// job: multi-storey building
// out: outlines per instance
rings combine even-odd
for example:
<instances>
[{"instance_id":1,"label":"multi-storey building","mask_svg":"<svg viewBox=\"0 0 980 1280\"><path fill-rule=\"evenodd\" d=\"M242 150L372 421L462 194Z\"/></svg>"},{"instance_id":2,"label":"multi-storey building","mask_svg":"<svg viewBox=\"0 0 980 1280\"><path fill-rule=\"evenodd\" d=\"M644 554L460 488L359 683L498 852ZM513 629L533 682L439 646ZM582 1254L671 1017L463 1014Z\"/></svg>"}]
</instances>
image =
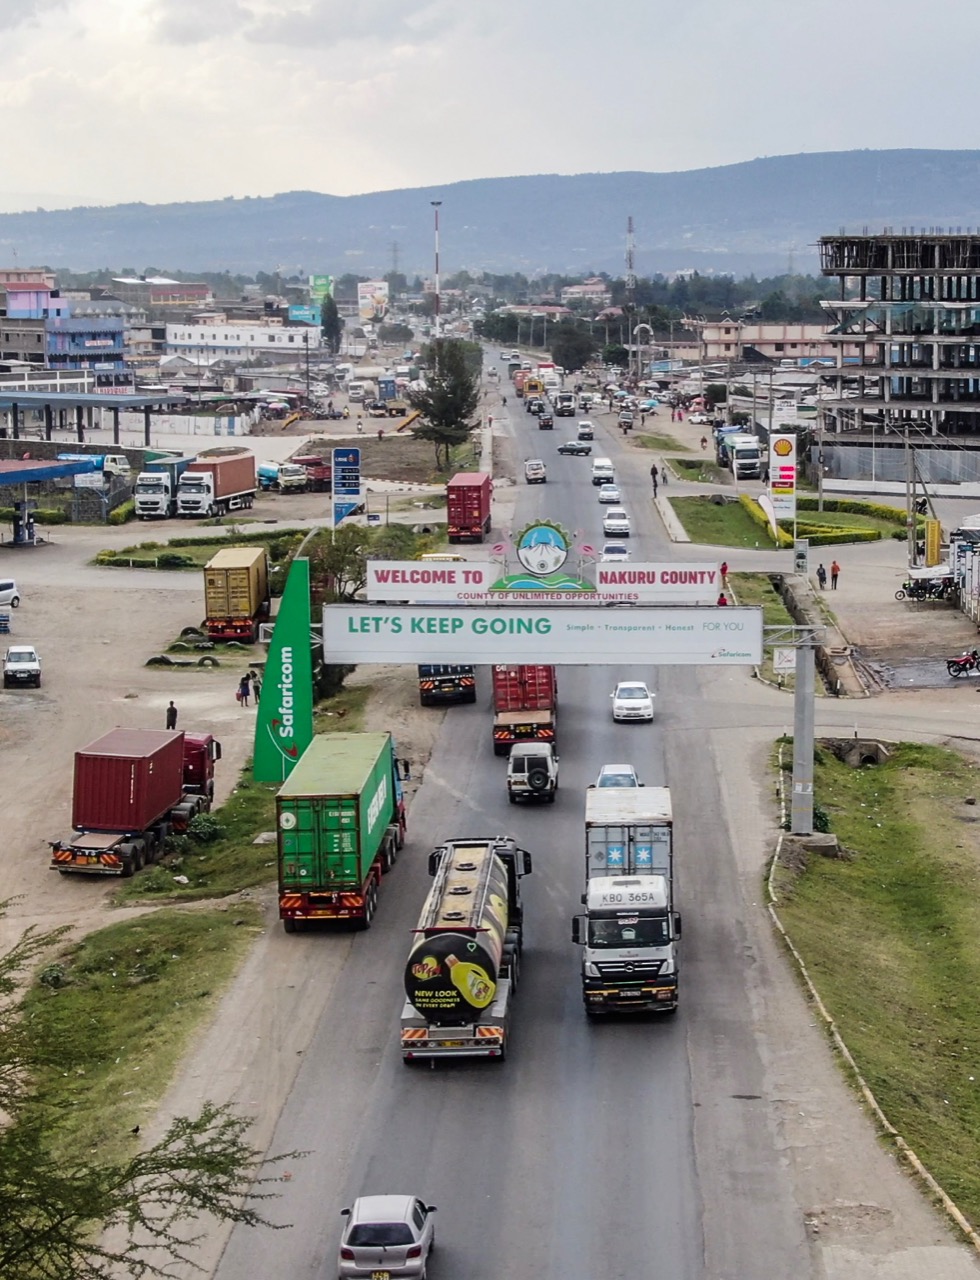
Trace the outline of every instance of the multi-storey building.
<instances>
[{"instance_id":1,"label":"multi-storey building","mask_svg":"<svg viewBox=\"0 0 980 1280\"><path fill-rule=\"evenodd\" d=\"M298 360L305 357L307 351L313 352L320 348L321 330L306 324L290 328L275 320L268 323L230 322L224 315L212 315L205 322L190 324L167 324L166 329L166 349L168 354L239 359L248 359L266 356Z\"/></svg>"},{"instance_id":2,"label":"multi-storey building","mask_svg":"<svg viewBox=\"0 0 980 1280\"><path fill-rule=\"evenodd\" d=\"M980 435L980 234L884 234L822 236L819 242L822 274L838 279L837 298L823 303L836 322L829 336L838 353L836 369L823 378L825 393L822 401L825 430L838 433L876 429L921 437ZM844 364L843 351L856 345L860 357L857 364Z\"/></svg>"}]
</instances>

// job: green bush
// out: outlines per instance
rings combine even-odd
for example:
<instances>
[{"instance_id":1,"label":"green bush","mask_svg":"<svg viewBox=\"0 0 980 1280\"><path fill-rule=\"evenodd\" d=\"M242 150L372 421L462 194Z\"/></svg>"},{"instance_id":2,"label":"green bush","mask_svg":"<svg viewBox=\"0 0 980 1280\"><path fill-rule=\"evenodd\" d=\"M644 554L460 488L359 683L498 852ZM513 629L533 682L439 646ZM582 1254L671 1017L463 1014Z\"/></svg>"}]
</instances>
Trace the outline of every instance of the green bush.
<instances>
[{"instance_id":1,"label":"green bush","mask_svg":"<svg viewBox=\"0 0 980 1280\"><path fill-rule=\"evenodd\" d=\"M32 512L35 523L42 525L55 525L68 523L70 518L68 510L64 508L44 509L38 508ZM0 508L0 522L12 524L14 516L14 508Z\"/></svg>"},{"instance_id":2,"label":"green bush","mask_svg":"<svg viewBox=\"0 0 980 1280\"><path fill-rule=\"evenodd\" d=\"M190 838L201 844L207 844L223 838L227 831L216 815L209 813L199 813L191 821L188 826L188 834Z\"/></svg>"},{"instance_id":3,"label":"green bush","mask_svg":"<svg viewBox=\"0 0 980 1280\"><path fill-rule=\"evenodd\" d=\"M772 539L772 530L767 516L758 502L752 496L742 493L739 497L740 503L753 522L766 532L770 539ZM792 547L794 539L781 528L778 528L777 544L778 548Z\"/></svg>"},{"instance_id":4,"label":"green bush","mask_svg":"<svg viewBox=\"0 0 980 1280\"><path fill-rule=\"evenodd\" d=\"M196 567L195 562L191 557L175 552L162 552L156 559L156 566L161 569L172 569L188 567Z\"/></svg>"},{"instance_id":5,"label":"green bush","mask_svg":"<svg viewBox=\"0 0 980 1280\"><path fill-rule=\"evenodd\" d=\"M109 524L118 526L128 522L135 517L135 504L133 499L128 499L108 514L108 522Z\"/></svg>"},{"instance_id":6,"label":"green bush","mask_svg":"<svg viewBox=\"0 0 980 1280\"><path fill-rule=\"evenodd\" d=\"M905 526L906 514L904 510L879 503L848 499L823 498L823 510L854 514L860 514L881 519ZM798 510L818 510L820 505L817 497L801 497L797 499Z\"/></svg>"}]
</instances>

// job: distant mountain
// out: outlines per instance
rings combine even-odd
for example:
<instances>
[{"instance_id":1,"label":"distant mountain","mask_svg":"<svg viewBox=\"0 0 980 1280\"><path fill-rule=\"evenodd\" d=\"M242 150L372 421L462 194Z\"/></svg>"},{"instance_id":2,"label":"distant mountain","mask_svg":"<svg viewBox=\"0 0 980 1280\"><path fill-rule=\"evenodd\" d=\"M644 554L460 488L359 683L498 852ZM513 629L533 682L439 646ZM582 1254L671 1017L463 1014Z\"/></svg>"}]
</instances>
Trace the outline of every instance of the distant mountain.
<instances>
[{"instance_id":1,"label":"distant mountain","mask_svg":"<svg viewBox=\"0 0 980 1280\"><path fill-rule=\"evenodd\" d=\"M0 215L0 267L16 262L82 270L125 267L246 272L276 269L373 275L392 269L392 245L397 242L399 267L410 276L430 271L433 259L433 199L441 200L441 264L444 271L540 272L624 271L626 218L632 214L636 229L636 269L642 275L686 269L744 275L816 270L816 238L842 229L980 228L980 151L895 150L800 154L677 173L632 172L481 179L447 185L340 197L301 191L269 197L158 205L132 204Z\"/></svg>"}]
</instances>

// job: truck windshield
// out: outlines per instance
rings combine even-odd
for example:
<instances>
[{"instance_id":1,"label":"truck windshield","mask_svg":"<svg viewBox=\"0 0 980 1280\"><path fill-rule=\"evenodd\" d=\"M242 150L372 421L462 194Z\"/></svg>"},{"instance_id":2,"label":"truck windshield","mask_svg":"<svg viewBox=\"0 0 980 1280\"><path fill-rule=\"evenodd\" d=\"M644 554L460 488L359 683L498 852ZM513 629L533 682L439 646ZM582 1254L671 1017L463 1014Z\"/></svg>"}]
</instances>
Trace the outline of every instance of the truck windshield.
<instances>
[{"instance_id":1,"label":"truck windshield","mask_svg":"<svg viewBox=\"0 0 980 1280\"><path fill-rule=\"evenodd\" d=\"M671 940L666 914L652 916L625 916L613 918L594 918L589 920L589 945L594 948L613 948L643 946L664 946Z\"/></svg>"},{"instance_id":2,"label":"truck windshield","mask_svg":"<svg viewBox=\"0 0 980 1280\"><path fill-rule=\"evenodd\" d=\"M136 493L142 493L149 494L162 492L163 488L163 483L162 478L151 478L141 479L137 482L136 489Z\"/></svg>"},{"instance_id":3,"label":"truck windshield","mask_svg":"<svg viewBox=\"0 0 980 1280\"><path fill-rule=\"evenodd\" d=\"M207 476L194 474L190 476L186 475L181 478L180 487L188 491L199 490L204 490Z\"/></svg>"}]
</instances>

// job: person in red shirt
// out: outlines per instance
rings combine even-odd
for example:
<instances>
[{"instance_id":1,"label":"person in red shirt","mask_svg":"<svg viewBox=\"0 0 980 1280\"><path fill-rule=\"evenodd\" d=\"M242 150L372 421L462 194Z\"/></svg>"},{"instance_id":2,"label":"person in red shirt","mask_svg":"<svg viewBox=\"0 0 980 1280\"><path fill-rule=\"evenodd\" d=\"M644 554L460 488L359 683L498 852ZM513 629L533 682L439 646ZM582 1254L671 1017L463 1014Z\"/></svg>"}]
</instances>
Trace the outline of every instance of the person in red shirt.
<instances>
[{"instance_id":1,"label":"person in red shirt","mask_svg":"<svg viewBox=\"0 0 980 1280\"><path fill-rule=\"evenodd\" d=\"M729 602L728 602L726 594L723 592L719 594L717 602L717 606L722 607L727 606Z\"/></svg>"}]
</instances>

